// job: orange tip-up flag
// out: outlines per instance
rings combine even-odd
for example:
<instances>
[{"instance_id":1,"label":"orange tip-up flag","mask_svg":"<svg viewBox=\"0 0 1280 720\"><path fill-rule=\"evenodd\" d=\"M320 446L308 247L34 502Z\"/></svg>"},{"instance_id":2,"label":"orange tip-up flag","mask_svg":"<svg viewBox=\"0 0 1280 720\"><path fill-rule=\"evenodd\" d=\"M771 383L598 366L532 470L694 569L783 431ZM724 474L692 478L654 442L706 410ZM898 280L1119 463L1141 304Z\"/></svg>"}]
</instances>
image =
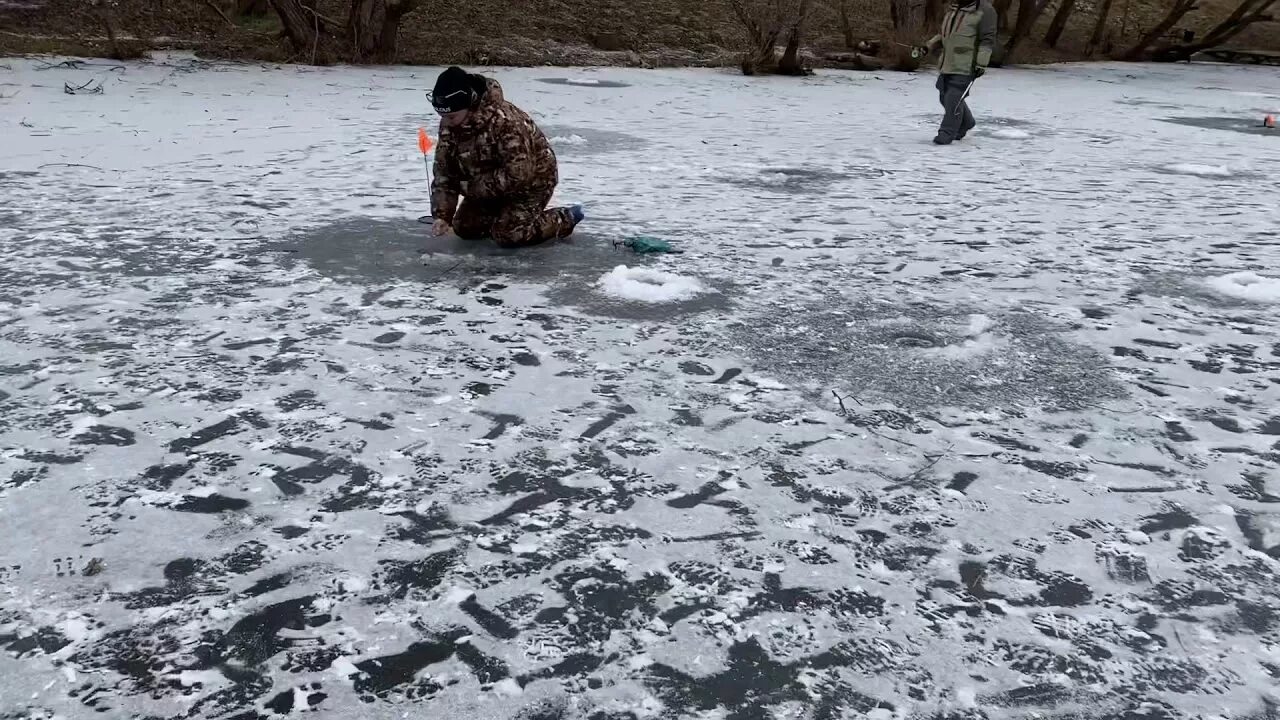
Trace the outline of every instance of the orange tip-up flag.
<instances>
[{"instance_id":1,"label":"orange tip-up flag","mask_svg":"<svg viewBox=\"0 0 1280 720\"><path fill-rule=\"evenodd\" d=\"M418 144L423 156L429 153L433 147L433 143L431 139L423 128L419 128L418 135Z\"/></svg>"}]
</instances>

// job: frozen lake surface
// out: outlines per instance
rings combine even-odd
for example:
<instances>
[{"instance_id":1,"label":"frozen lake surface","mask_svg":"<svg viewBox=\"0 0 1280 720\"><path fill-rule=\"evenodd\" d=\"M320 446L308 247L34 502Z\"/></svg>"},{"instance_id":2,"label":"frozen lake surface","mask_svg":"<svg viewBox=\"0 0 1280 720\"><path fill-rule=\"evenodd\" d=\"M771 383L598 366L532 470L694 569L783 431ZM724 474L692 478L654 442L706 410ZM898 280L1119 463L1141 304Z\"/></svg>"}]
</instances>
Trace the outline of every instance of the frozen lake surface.
<instances>
[{"instance_id":1,"label":"frozen lake surface","mask_svg":"<svg viewBox=\"0 0 1280 720\"><path fill-rule=\"evenodd\" d=\"M210 64L175 56L151 64L59 66L15 58L0 76L0 618L0 718L452 718L508 720L775 719L1274 719L1280 711L1280 138L1254 126L1280 108L1280 76L1270 70L1214 66L1065 66L992 72L973 89L979 131L948 149L930 145L938 110L930 75L823 74L807 79L750 79L714 71L494 70L510 97L544 123L562 158L561 200L587 203L589 221L572 241L522 252L426 236L427 180L415 140L436 71ZM685 254L643 258L614 245L639 234L671 241ZM92 79L103 94L67 94Z\"/></svg>"}]
</instances>

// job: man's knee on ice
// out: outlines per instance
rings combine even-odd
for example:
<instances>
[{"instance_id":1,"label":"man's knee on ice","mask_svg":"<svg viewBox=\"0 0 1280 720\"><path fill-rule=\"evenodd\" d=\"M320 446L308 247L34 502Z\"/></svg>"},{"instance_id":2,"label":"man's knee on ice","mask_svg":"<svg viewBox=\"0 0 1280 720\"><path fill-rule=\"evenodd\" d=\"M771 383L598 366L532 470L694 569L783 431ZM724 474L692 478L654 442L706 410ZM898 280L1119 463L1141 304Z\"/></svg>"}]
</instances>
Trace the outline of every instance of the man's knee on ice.
<instances>
[{"instance_id":1,"label":"man's knee on ice","mask_svg":"<svg viewBox=\"0 0 1280 720\"><path fill-rule=\"evenodd\" d=\"M499 247L509 248L520 247L532 244L534 233L533 229L527 226L511 227L496 226L493 230L492 239Z\"/></svg>"},{"instance_id":2,"label":"man's knee on ice","mask_svg":"<svg viewBox=\"0 0 1280 720\"><path fill-rule=\"evenodd\" d=\"M464 240L476 240L483 239L490 235L490 228L476 223L461 222L453 226L453 231L455 235Z\"/></svg>"}]
</instances>

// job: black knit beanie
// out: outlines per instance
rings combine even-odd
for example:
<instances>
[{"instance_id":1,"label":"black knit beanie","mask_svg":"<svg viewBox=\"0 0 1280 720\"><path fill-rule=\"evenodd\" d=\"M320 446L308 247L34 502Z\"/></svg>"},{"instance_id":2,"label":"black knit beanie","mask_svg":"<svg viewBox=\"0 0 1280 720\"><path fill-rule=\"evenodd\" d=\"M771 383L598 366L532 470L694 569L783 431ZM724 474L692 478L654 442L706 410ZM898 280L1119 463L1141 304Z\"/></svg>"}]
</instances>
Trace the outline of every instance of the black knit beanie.
<instances>
[{"instance_id":1,"label":"black knit beanie","mask_svg":"<svg viewBox=\"0 0 1280 720\"><path fill-rule=\"evenodd\" d=\"M477 98L472 77L462 68L454 66L447 69L439 75L431 96L432 104L439 113L450 113L470 109L474 104Z\"/></svg>"}]
</instances>

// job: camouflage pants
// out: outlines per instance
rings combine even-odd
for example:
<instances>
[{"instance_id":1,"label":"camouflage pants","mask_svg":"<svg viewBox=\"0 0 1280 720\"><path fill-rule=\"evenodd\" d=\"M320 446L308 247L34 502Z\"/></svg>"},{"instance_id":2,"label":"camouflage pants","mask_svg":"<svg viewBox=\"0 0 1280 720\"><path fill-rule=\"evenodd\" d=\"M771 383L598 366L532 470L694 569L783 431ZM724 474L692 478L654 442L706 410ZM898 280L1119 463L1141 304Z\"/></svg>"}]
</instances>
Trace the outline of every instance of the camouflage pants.
<instances>
[{"instance_id":1,"label":"camouflage pants","mask_svg":"<svg viewBox=\"0 0 1280 720\"><path fill-rule=\"evenodd\" d=\"M554 238L567 237L576 226L568 208L547 209L554 191L553 187L525 194L489 200L464 199L454 219L453 228L455 234L464 239L481 239L490 236L499 247L521 247L535 245Z\"/></svg>"}]
</instances>

